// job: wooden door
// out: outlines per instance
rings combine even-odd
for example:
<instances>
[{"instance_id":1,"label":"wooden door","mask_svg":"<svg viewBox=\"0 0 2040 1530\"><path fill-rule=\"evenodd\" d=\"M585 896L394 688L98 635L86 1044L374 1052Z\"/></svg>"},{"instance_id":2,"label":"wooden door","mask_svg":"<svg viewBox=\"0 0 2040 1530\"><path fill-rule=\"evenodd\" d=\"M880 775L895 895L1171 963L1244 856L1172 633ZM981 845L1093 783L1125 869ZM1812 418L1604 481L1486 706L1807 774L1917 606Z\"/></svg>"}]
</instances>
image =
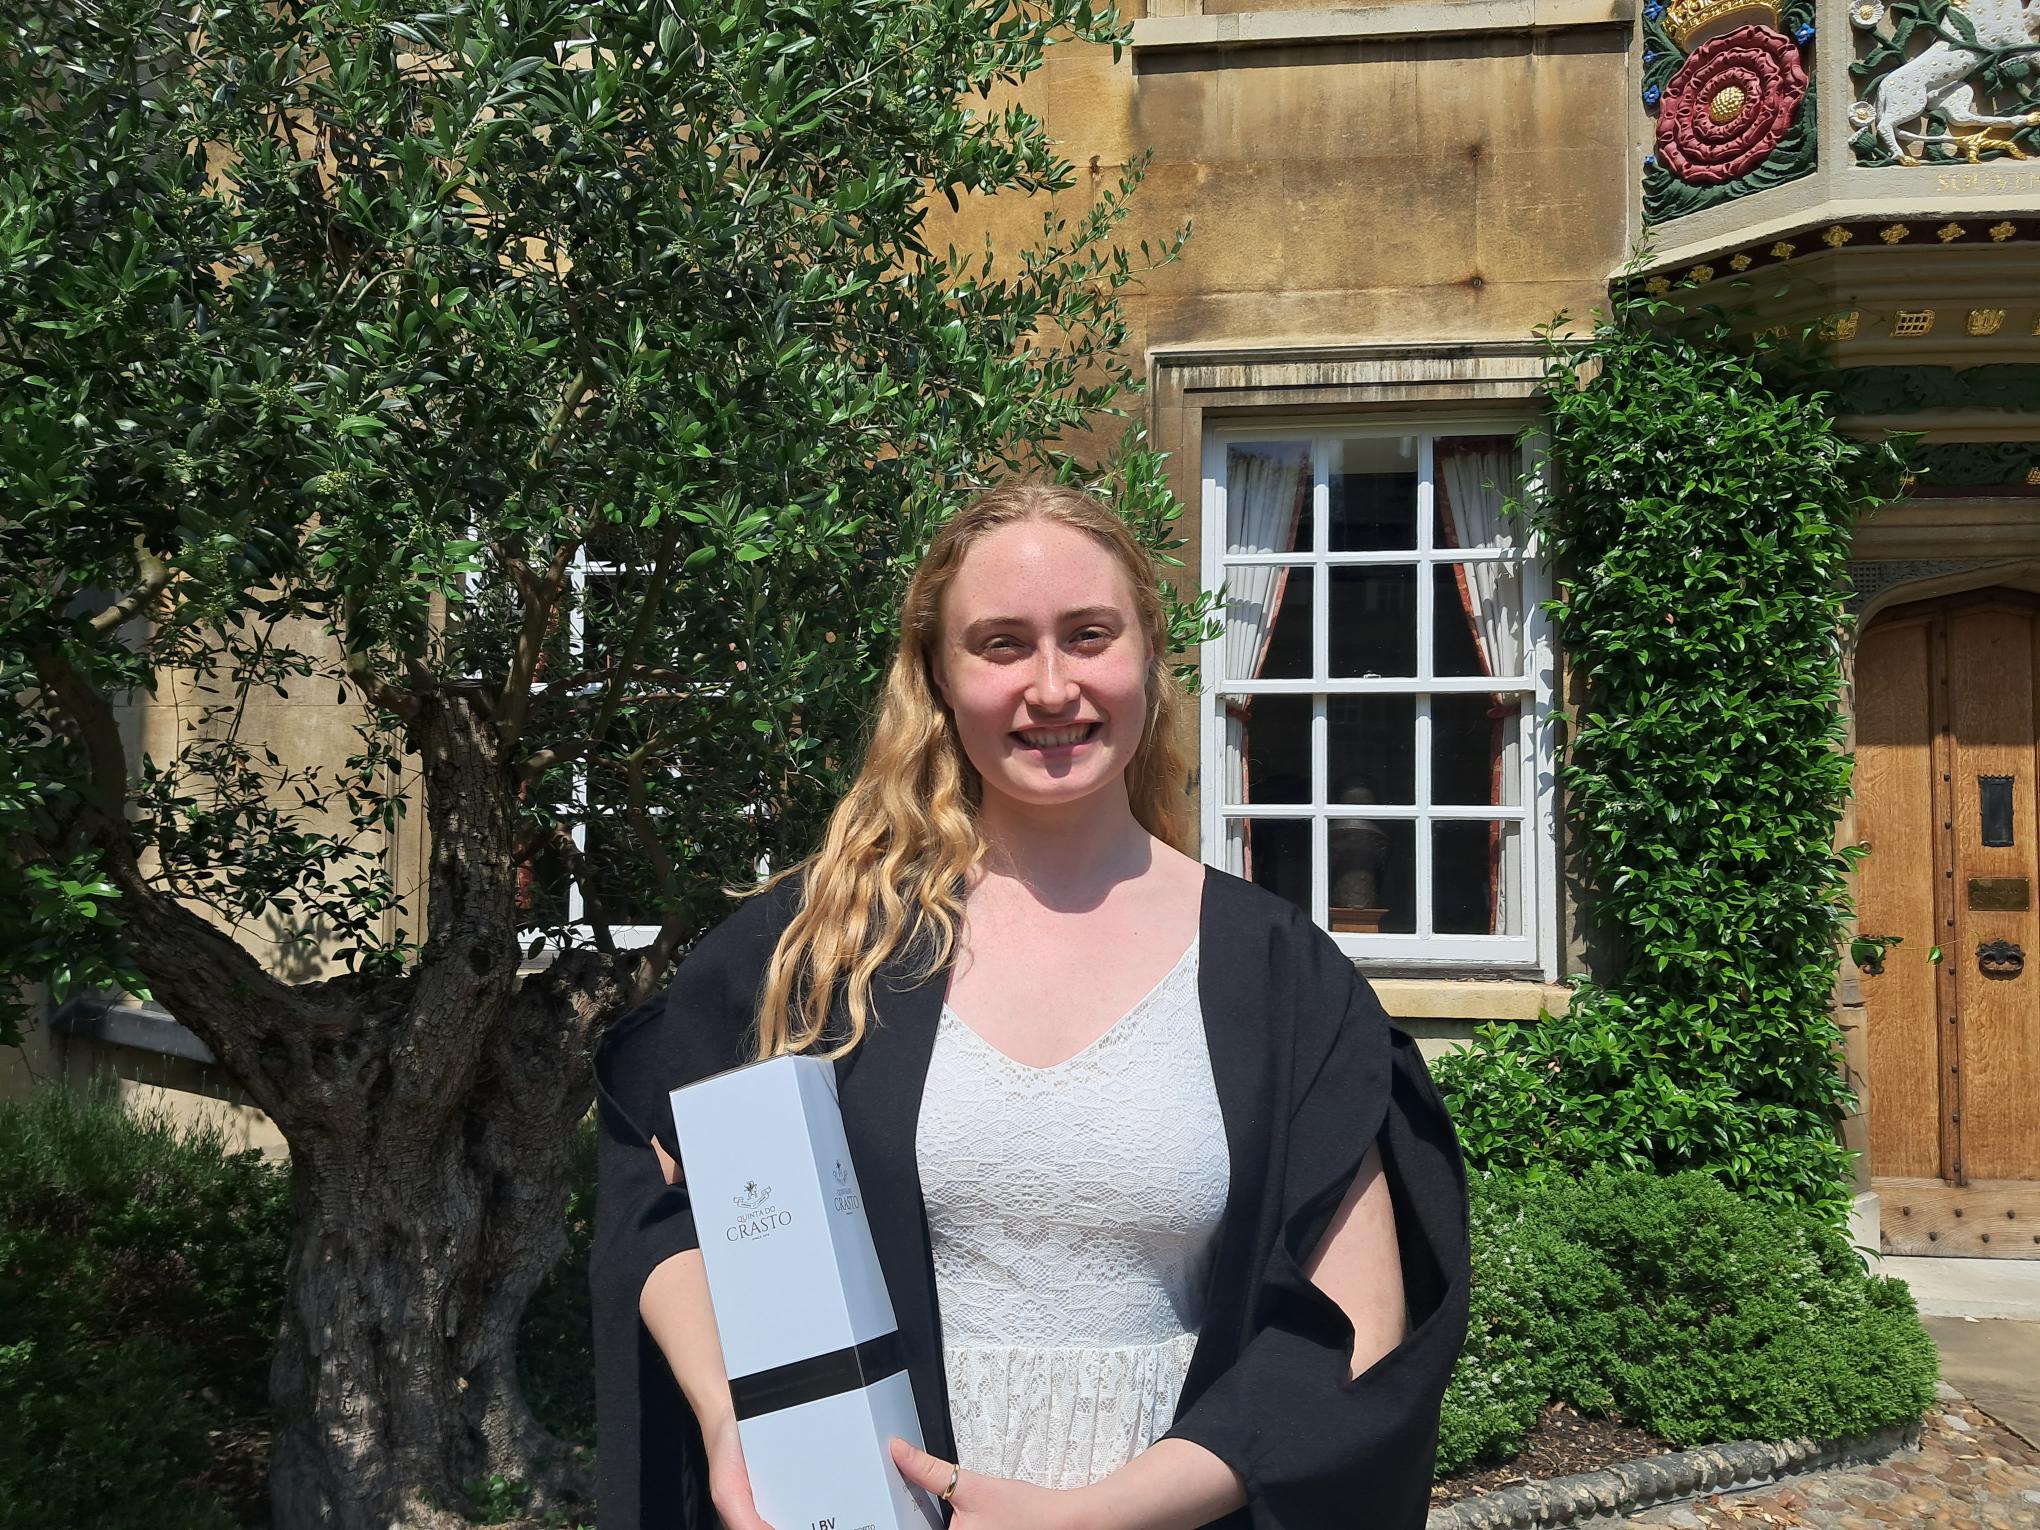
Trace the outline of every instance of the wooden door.
<instances>
[{"instance_id":1,"label":"wooden door","mask_svg":"<svg viewBox=\"0 0 2040 1530\"><path fill-rule=\"evenodd\" d=\"M1992 592L1895 608L1863 633L1856 671L1858 829L1869 850L1857 874L1858 928L1865 935L1900 937L1877 973L1863 973L1869 1061L1869 1136L1873 1187L1879 1191L1886 1253L2040 1257L2040 818L2036 818L2036 643L2040 643L2040 600L2014 591Z\"/></svg>"}]
</instances>

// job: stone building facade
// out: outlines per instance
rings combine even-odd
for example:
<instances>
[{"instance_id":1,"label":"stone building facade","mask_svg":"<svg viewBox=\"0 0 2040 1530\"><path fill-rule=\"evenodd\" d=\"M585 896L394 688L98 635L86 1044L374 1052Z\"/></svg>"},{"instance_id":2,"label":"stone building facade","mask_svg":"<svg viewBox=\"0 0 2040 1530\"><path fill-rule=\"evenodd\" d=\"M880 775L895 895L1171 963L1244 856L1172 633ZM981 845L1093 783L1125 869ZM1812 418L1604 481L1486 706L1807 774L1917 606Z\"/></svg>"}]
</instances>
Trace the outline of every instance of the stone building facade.
<instances>
[{"instance_id":1,"label":"stone building facade","mask_svg":"<svg viewBox=\"0 0 2040 1530\"><path fill-rule=\"evenodd\" d=\"M1187 509L1188 572L1229 596L1224 635L1204 648L1199 787L1205 858L1290 896L1334 933L1404 1022L1437 1047L1490 1020L1548 1024L1593 953L1570 889L1548 717L1563 701L1564 665L1538 612L1548 573L1497 510L1523 465L1515 435L1536 420L1537 325L1592 311L1618 276L1746 310L1749 325L1825 326L1849 429L1923 431L1922 472L1910 496L1858 530L1847 704L1862 771L1843 840L1870 844L1857 887L1863 932L1902 937L1879 972L1847 972L1837 996L1863 1112L1848 1127L1863 1157L1863 1236L1897 1252L2040 1254L2040 994L2035 772L2040 636L2040 0L1463 0L1254 8L1247 0L1148 0L1123 52L1063 45L1022 92L1080 170L1073 198L1115 183L1125 162L1152 153L1130 237L1194 228L1182 260L1155 273L1131 304L1148 427ZM55 1029L44 1066L98 1066L214 1094L202 1058L162 1056L163 1028L105 1013ZM942 231L960 243L1031 234L1040 209L965 207Z\"/></svg>"}]
</instances>

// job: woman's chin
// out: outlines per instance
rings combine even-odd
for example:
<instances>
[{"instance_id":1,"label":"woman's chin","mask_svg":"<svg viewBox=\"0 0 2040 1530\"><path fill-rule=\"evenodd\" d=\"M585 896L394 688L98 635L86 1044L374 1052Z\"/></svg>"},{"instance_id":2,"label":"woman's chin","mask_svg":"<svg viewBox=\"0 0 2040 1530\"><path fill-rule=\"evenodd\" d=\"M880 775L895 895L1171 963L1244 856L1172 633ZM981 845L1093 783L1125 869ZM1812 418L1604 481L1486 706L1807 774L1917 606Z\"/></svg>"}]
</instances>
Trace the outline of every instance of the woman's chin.
<instances>
[{"instance_id":1,"label":"woman's chin","mask_svg":"<svg viewBox=\"0 0 2040 1530\"><path fill-rule=\"evenodd\" d=\"M1084 801L1114 778L1114 771L1095 769L1086 762L1055 763L1013 762L988 781L1001 795L1031 807L1049 808Z\"/></svg>"}]
</instances>

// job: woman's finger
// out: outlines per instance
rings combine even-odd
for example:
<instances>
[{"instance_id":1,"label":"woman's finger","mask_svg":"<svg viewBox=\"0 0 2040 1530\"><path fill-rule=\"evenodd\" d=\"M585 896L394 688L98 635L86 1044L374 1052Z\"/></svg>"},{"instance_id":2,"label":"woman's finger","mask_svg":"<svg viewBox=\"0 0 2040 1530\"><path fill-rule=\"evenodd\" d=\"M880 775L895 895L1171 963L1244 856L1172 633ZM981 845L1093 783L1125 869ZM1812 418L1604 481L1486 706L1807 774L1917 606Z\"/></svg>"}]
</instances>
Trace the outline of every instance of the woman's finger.
<instances>
[{"instance_id":1,"label":"woman's finger","mask_svg":"<svg viewBox=\"0 0 2040 1530\"><path fill-rule=\"evenodd\" d=\"M895 1436L890 1442L893 1459L906 1481L939 1496L949 1487L955 1472L954 1463L944 1461Z\"/></svg>"}]
</instances>

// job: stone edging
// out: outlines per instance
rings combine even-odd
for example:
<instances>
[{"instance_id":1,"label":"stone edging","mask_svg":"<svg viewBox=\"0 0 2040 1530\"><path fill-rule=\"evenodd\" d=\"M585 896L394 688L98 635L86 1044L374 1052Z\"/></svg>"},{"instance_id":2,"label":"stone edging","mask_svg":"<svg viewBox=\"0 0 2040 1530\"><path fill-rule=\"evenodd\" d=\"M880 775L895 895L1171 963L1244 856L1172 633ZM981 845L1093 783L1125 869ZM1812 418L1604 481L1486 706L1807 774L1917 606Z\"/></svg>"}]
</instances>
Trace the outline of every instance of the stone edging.
<instances>
[{"instance_id":1,"label":"stone edging","mask_svg":"<svg viewBox=\"0 0 2040 1530\"><path fill-rule=\"evenodd\" d=\"M1866 1465L1919 1443L1922 1425L1917 1422L1835 1440L1740 1441L1634 1460L1587 1473L1517 1484L1431 1510L1426 1530L1523 1530L1523 1526L1604 1525L1623 1515L1708 1492L1757 1488L1785 1477L1840 1465Z\"/></svg>"}]
</instances>

